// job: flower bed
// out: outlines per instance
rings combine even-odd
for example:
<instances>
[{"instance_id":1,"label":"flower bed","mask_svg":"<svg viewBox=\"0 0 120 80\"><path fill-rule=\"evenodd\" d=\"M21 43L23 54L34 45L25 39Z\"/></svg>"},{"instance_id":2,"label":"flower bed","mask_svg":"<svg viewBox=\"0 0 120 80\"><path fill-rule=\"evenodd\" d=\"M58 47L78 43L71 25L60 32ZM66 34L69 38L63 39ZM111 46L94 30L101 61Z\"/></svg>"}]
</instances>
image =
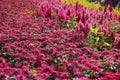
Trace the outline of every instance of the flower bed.
<instances>
[{"instance_id":1,"label":"flower bed","mask_svg":"<svg viewBox=\"0 0 120 80\"><path fill-rule=\"evenodd\" d=\"M3 80L96 80L119 80L120 78L120 34L119 29L120 31L120 16L113 14L110 10L106 9L103 11L99 11L85 8L77 3L74 5L62 3L58 0L32 0L1 0L0 3L0 60L0 79Z\"/></svg>"}]
</instances>

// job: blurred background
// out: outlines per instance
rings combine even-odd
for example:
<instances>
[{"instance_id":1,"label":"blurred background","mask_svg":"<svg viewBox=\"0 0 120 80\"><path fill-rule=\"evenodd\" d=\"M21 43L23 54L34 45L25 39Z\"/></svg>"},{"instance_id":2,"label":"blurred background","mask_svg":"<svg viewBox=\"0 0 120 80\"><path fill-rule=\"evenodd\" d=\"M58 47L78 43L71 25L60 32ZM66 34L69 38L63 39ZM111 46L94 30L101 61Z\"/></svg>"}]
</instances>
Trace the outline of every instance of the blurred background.
<instances>
[{"instance_id":1,"label":"blurred background","mask_svg":"<svg viewBox=\"0 0 120 80\"><path fill-rule=\"evenodd\" d=\"M86 1L93 2L96 4L99 3L104 6L107 5L111 5L115 8L116 7L120 7L120 0L88 0Z\"/></svg>"}]
</instances>

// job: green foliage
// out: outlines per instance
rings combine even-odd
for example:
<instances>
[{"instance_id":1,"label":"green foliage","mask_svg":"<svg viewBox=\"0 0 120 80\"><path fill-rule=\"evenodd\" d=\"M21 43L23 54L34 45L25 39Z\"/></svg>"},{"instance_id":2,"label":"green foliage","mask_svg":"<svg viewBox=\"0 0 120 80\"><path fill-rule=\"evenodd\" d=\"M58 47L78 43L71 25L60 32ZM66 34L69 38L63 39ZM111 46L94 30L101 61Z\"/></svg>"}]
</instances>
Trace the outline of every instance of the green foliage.
<instances>
[{"instance_id":1,"label":"green foliage","mask_svg":"<svg viewBox=\"0 0 120 80\"><path fill-rule=\"evenodd\" d=\"M95 28L91 27L90 30L89 36L84 40L85 42L89 44L89 45L94 51L98 51L102 49L103 47L109 49L113 48L112 47L112 45L113 44L109 43L108 39L110 38L110 35L105 36L101 37L99 36L104 33L100 32L99 33L99 28ZM103 45L100 45L101 44Z\"/></svg>"},{"instance_id":2,"label":"green foliage","mask_svg":"<svg viewBox=\"0 0 120 80\"><path fill-rule=\"evenodd\" d=\"M55 61L52 61L51 65L55 66L59 66L60 65L60 61L61 59L62 58L58 57L53 60Z\"/></svg>"},{"instance_id":3,"label":"green foliage","mask_svg":"<svg viewBox=\"0 0 120 80\"><path fill-rule=\"evenodd\" d=\"M115 64L115 66L112 66L104 65L104 67L100 70L105 71L115 72L116 68L117 68Z\"/></svg>"},{"instance_id":4,"label":"green foliage","mask_svg":"<svg viewBox=\"0 0 120 80\"><path fill-rule=\"evenodd\" d=\"M90 71L90 70L86 71L82 71L82 75L88 77L90 77L90 73L89 75Z\"/></svg>"},{"instance_id":5,"label":"green foliage","mask_svg":"<svg viewBox=\"0 0 120 80\"><path fill-rule=\"evenodd\" d=\"M82 71L82 75L86 77L88 77L92 79L93 78L98 77L99 73L95 71L91 70L86 70L88 71Z\"/></svg>"},{"instance_id":6,"label":"green foliage","mask_svg":"<svg viewBox=\"0 0 120 80\"><path fill-rule=\"evenodd\" d=\"M92 34L97 35L98 33L99 28L95 28L91 27L90 30Z\"/></svg>"},{"instance_id":7,"label":"green foliage","mask_svg":"<svg viewBox=\"0 0 120 80\"><path fill-rule=\"evenodd\" d=\"M36 74L37 72L35 69L31 69L30 71L32 74Z\"/></svg>"},{"instance_id":8,"label":"green foliage","mask_svg":"<svg viewBox=\"0 0 120 80\"><path fill-rule=\"evenodd\" d=\"M76 19L76 17L72 18L74 19L68 20L67 19L67 23L66 26L67 24L67 29L70 30L70 29L74 29L76 24L77 24Z\"/></svg>"},{"instance_id":9,"label":"green foliage","mask_svg":"<svg viewBox=\"0 0 120 80\"><path fill-rule=\"evenodd\" d=\"M86 0L90 2L96 1L94 0Z\"/></svg>"},{"instance_id":10,"label":"green foliage","mask_svg":"<svg viewBox=\"0 0 120 80\"><path fill-rule=\"evenodd\" d=\"M70 71L68 72L71 79L71 80L75 80L73 79L77 76L75 75L74 75L73 71Z\"/></svg>"},{"instance_id":11,"label":"green foliage","mask_svg":"<svg viewBox=\"0 0 120 80\"><path fill-rule=\"evenodd\" d=\"M61 20L61 25L59 26L60 28L61 29L65 27L69 30L74 29L77 23L76 21L77 17L75 17L70 20Z\"/></svg>"}]
</instances>

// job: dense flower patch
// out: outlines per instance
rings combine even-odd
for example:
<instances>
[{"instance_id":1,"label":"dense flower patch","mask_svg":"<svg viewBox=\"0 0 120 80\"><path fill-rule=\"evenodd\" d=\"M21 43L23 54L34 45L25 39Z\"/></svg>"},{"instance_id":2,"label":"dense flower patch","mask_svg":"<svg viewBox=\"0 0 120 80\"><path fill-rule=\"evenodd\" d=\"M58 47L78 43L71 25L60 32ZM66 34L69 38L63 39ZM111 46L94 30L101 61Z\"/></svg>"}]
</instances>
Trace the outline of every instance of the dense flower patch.
<instances>
[{"instance_id":1,"label":"dense flower patch","mask_svg":"<svg viewBox=\"0 0 120 80\"><path fill-rule=\"evenodd\" d=\"M74 5L62 3L58 0L19 0L1 0L0 3L0 60L0 79L3 80L119 80L120 78L120 31L119 33L120 27L120 16L113 14L108 8L103 11L99 11L85 8L77 3Z\"/></svg>"}]
</instances>

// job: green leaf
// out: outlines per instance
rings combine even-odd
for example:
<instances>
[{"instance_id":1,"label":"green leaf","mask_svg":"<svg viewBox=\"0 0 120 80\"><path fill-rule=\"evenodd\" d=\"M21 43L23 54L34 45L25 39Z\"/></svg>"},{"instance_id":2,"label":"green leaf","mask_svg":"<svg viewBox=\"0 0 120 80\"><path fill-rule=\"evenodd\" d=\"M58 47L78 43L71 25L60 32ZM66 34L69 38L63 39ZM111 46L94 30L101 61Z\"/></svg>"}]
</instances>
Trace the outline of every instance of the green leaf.
<instances>
[{"instance_id":1,"label":"green leaf","mask_svg":"<svg viewBox=\"0 0 120 80\"><path fill-rule=\"evenodd\" d=\"M104 42L104 45L108 47L111 47L112 45L110 43L106 42Z\"/></svg>"},{"instance_id":2,"label":"green leaf","mask_svg":"<svg viewBox=\"0 0 120 80\"><path fill-rule=\"evenodd\" d=\"M94 38L96 39L96 43L97 42L101 39L98 37Z\"/></svg>"},{"instance_id":3,"label":"green leaf","mask_svg":"<svg viewBox=\"0 0 120 80\"><path fill-rule=\"evenodd\" d=\"M35 70L30 70L31 73L34 74L38 71Z\"/></svg>"},{"instance_id":4,"label":"green leaf","mask_svg":"<svg viewBox=\"0 0 120 80\"><path fill-rule=\"evenodd\" d=\"M93 34L97 35L99 28L95 28L91 27L90 29Z\"/></svg>"},{"instance_id":5,"label":"green leaf","mask_svg":"<svg viewBox=\"0 0 120 80\"><path fill-rule=\"evenodd\" d=\"M67 20L67 24L66 24L68 29L71 29L75 28L76 23L77 25L76 18L75 16L73 19L69 20Z\"/></svg>"}]
</instances>

